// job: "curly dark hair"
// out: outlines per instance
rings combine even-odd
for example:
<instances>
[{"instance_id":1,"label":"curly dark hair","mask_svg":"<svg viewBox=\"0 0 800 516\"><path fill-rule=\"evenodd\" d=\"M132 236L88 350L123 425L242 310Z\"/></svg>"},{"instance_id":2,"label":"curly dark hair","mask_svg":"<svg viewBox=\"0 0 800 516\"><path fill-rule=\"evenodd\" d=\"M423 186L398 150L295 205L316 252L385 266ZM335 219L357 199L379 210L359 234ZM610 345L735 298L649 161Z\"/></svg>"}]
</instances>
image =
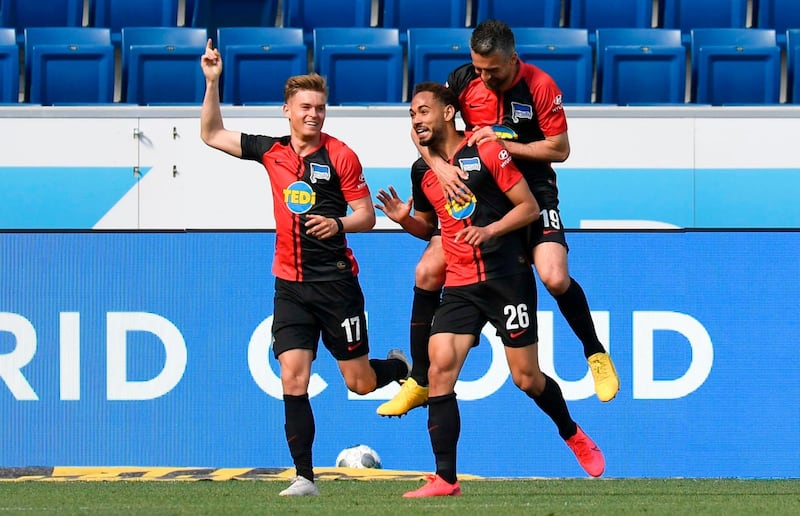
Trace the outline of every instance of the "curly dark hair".
<instances>
[{"instance_id":1,"label":"curly dark hair","mask_svg":"<svg viewBox=\"0 0 800 516\"><path fill-rule=\"evenodd\" d=\"M436 82L422 82L415 86L412 97L422 92L429 92L433 94L434 98L444 106L452 105L457 113L460 110L458 97L455 92L446 86Z\"/></svg>"}]
</instances>

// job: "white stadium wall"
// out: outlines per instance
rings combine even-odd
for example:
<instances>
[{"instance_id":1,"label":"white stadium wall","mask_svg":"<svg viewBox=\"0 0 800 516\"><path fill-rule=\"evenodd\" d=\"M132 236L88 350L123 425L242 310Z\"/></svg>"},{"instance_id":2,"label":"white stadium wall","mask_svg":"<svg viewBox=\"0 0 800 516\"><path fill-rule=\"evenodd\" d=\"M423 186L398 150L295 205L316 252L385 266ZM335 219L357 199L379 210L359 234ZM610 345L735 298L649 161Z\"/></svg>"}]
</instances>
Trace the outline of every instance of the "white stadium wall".
<instances>
[{"instance_id":1,"label":"white stadium wall","mask_svg":"<svg viewBox=\"0 0 800 516\"><path fill-rule=\"evenodd\" d=\"M116 106L105 108L68 108L19 107L0 109L0 138L4 141L1 163L0 228L135 229L274 229L267 178L258 163L239 161L205 146L199 138L199 108L144 108ZM800 169L796 141L800 128L800 108L707 108L697 107L629 108L575 106L568 109L572 155L558 167L563 217L569 228L707 227L712 228L800 227L800 214L792 194L800 189ZM403 192L409 192L408 171L417 154L409 138L410 125L406 106L390 107L330 107L325 130L347 142L360 157L372 191L392 183ZM223 108L227 127L247 132L282 136L288 129L279 107ZM34 187L43 177L53 181L46 192ZM378 229L398 227L380 217Z\"/></svg>"}]
</instances>

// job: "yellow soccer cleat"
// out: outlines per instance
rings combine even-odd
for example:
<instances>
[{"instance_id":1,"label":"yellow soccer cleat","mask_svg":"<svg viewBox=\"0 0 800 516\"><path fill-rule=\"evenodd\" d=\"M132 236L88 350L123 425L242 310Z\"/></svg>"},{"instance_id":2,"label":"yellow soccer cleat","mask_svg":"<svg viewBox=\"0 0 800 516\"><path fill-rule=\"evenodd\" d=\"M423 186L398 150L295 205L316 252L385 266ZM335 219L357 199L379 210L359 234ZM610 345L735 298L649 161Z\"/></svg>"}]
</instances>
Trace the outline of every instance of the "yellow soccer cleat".
<instances>
[{"instance_id":1,"label":"yellow soccer cleat","mask_svg":"<svg viewBox=\"0 0 800 516\"><path fill-rule=\"evenodd\" d=\"M589 367L592 374L598 399L603 402L611 401L616 395L619 389L619 379L612 361L608 353L595 353L588 358Z\"/></svg>"},{"instance_id":2,"label":"yellow soccer cleat","mask_svg":"<svg viewBox=\"0 0 800 516\"><path fill-rule=\"evenodd\" d=\"M413 378L409 378L403 382L400 392L392 399L384 403L377 408L377 414L390 417L395 416L399 417L404 415L414 408L427 405L428 395L429 390L428 387L421 387Z\"/></svg>"}]
</instances>

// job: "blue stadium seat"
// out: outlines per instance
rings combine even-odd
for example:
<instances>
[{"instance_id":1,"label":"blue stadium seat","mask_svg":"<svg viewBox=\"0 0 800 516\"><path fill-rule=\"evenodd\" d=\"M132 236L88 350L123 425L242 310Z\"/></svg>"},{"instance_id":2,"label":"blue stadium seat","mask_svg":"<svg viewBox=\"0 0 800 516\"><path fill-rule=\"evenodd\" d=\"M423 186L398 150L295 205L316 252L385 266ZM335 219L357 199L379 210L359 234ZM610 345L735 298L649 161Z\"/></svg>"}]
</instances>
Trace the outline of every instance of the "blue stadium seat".
<instances>
[{"instance_id":1,"label":"blue stadium seat","mask_svg":"<svg viewBox=\"0 0 800 516\"><path fill-rule=\"evenodd\" d=\"M449 74L455 68L471 61L470 48L469 44L472 28L415 28L408 30L408 78L409 90L413 91L415 85L424 81L446 82Z\"/></svg>"},{"instance_id":2,"label":"blue stadium seat","mask_svg":"<svg viewBox=\"0 0 800 516\"><path fill-rule=\"evenodd\" d=\"M779 46L784 47L786 44L786 31L790 29L800 28L800 2L797 0L757 0L757 4L754 10L754 17L753 27L772 29L776 30L776 36Z\"/></svg>"},{"instance_id":3,"label":"blue stadium seat","mask_svg":"<svg viewBox=\"0 0 800 516\"><path fill-rule=\"evenodd\" d=\"M664 28L680 29L682 33L682 42L688 46L691 42L690 30L704 28L742 28L746 27L747 9L747 0L660 0L659 5L660 26Z\"/></svg>"},{"instance_id":4,"label":"blue stadium seat","mask_svg":"<svg viewBox=\"0 0 800 516\"><path fill-rule=\"evenodd\" d=\"M542 69L554 79L562 91L564 103L591 103L593 72L592 49L589 43L589 35L587 29L571 28L514 28L517 53L521 59Z\"/></svg>"},{"instance_id":5,"label":"blue stadium seat","mask_svg":"<svg viewBox=\"0 0 800 516\"><path fill-rule=\"evenodd\" d=\"M466 28L466 17L467 7L466 0L382 0L383 6L380 23L381 27L396 28L400 30L401 44L405 45L407 41L408 30L419 28Z\"/></svg>"},{"instance_id":6,"label":"blue stadium seat","mask_svg":"<svg viewBox=\"0 0 800 516\"><path fill-rule=\"evenodd\" d=\"M196 28L205 28L210 38L216 38L219 28L228 27L276 27L278 0L194 0L194 6L187 6L187 11L192 8L190 22L186 24Z\"/></svg>"},{"instance_id":7,"label":"blue stadium seat","mask_svg":"<svg viewBox=\"0 0 800 516\"><path fill-rule=\"evenodd\" d=\"M371 26L371 10L372 4L371 0L284 0L283 9L283 23L285 27L301 27L304 32L304 42L310 46L314 44L313 30L319 28L365 28Z\"/></svg>"},{"instance_id":8,"label":"blue stadium seat","mask_svg":"<svg viewBox=\"0 0 800 516\"><path fill-rule=\"evenodd\" d=\"M755 29L716 28L712 29L692 29L691 34L691 52L693 96L694 102L714 105L729 104L774 104L779 102L781 74L781 53L776 41L775 31L771 29Z\"/></svg>"},{"instance_id":9,"label":"blue stadium seat","mask_svg":"<svg viewBox=\"0 0 800 516\"><path fill-rule=\"evenodd\" d=\"M204 53L207 37L206 29L200 28L175 27L124 27L122 31L121 43L122 65L122 97L124 102L142 105L153 104L201 104L205 89L205 82L200 65L200 56Z\"/></svg>"},{"instance_id":10,"label":"blue stadium seat","mask_svg":"<svg viewBox=\"0 0 800 516\"><path fill-rule=\"evenodd\" d=\"M218 29L218 47L223 58L222 101L226 103L239 104L270 103L284 103L283 88L287 77L308 73L308 53L303 41L303 29L295 28L263 27L229 27Z\"/></svg>"},{"instance_id":11,"label":"blue stadium seat","mask_svg":"<svg viewBox=\"0 0 800 516\"><path fill-rule=\"evenodd\" d=\"M596 37L597 57L596 61L597 83L596 99L601 103L617 104L670 103L681 103L685 102L686 76L686 50L681 43L681 31L676 29L643 28L622 28L618 29L598 29Z\"/></svg>"},{"instance_id":12,"label":"blue stadium seat","mask_svg":"<svg viewBox=\"0 0 800 516\"><path fill-rule=\"evenodd\" d=\"M589 43L593 46L597 28L648 28L652 26L652 0L568 0L568 13L569 27L588 29Z\"/></svg>"},{"instance_id":13,"label":"blue stadium seat","mask_svg":"<svg viewBox=\"0 0 800 516\"><path fill-rule=\"evenodd\" d=\"M90 26L111 28L112 43L118 46L121 41L121 27L140 27L177 26L178 18L178 0L137 0L133 2L129 0L91 0Z\"/></svg>"},{"instance_id":14,"label":"blue stadium seat","mask_svg":"<svg viewBox=\"0 0 800 516\"><path fill-rule=\"evenodd\" d=\"M105 28L70 27L35 27L25 29L24 33L25 43L24 47L26 78L26 98L28 102L46 105L59 104L70 104L109 103L113 102L114 88L114 52L109 29Z\"/></svg>"},{"instance_id":15,"label":"blue stadium seat","mask_svg":"<svg viewBox=\"0 0 800 516\"><path fill-rule=\"evenodd\" d=\"M314 30L314 68L321 75L327 78L330 92L328 101L333 104L362 103L360 104L402 102L403 70L403 50L400 44L398 30L390 28L323 28Z\"/></svg>"},{"instance_id":16,"label":"blue stadium seat","mask_svg":"<svg viewBox=\"0 0 800 516\"><path fill-rule=\"evenodd\" d=\"M17 103L19 99L19 48L17 45L15 31L13 28L0 28L0 103Z\"/></svg>"},{"instance_id":17,"label":"blue stadium seat","mask_svg":"<svg viewBox=\"0 0 800 516\"><path fill-rule=\"evenodd\" d=\"M787 102L796 104L800 104L800 78L797 73L800 73L800 29L791 29L786 32L785 38L786 42L787 82Z\"/></svg>"},{"instance_id":18,"label":"blue stadium seat","mask_svg":"<svg viewBox=\"0 0 800 516\"><path fill-rule=\"evenodd\" d=\"M495 19L502 20L512 27L559 27L561 20L561 0L473 0L473 6L475 25L488 19Z\"/></svg>"},{"instance_id":19,"label":"blue stadium seat","mask_svg":"<svg viewBox=\"0 0 800 516\"><path fill-rule=\"evenodd\" d=\"M195 0L184 0L184 26L191 26L194 15L196 9L197 1Z\"/></svg>"},{"instance_id":20,"label":"blue stadium seat","mask_svg":"<svg viewBox=\"0 0 800 516\"><path fill-rule=\"evenodd\" d=\"M21 45L24 41L24 29L34 27L81 27L83 20L84 0L0 0L0 11L3 17L2 26L16 28L16 42Z\"/></svg>"}]
</instances>

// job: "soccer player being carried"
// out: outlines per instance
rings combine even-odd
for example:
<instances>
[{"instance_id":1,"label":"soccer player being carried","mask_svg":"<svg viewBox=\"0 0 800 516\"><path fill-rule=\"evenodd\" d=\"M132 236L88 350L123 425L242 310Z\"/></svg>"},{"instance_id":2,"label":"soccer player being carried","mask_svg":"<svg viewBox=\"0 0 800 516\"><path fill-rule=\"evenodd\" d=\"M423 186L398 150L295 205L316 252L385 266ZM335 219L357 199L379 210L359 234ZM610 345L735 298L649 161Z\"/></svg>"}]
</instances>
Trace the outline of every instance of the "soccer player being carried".
<instances>
[{"instance_id":1,"label":"soccer player being carried","mask_svg":"<svg viewBox=\"0 0 800 516\"><path fill-rule=\"evenodd\" d=\"M485 20L473 30L470 41L471 61L450 72L447 84L458 96L461 107L461 116L468 130L474 131L469 144L479 145L489 141L503 141L515 165L520 169L540 207L541 215L528 229L529 254L542 282L556 301L560 311L579 340L593 378L598 399L607 403L618 394L619 380L611 357L597 336L586 296L581 286L569 273L566 238L560 214L556 175L551 163L565 161L569 155L570 147L561 91L552 78L541 69L520 59L516 51L514 34L507 24L496 20ZM428 357L426 348L429 329L440 295L445 264L439 237L433 236L417 265L410 324L411 374L395 397L378 407L377 414L388 417L402 416L412 409L426 403L428 394L427 383ZM455 198L468 199L469 187L464 184L462 171L418 145L421 155L432 168L446 193Z\"/></svg>"},{"instance_id":2,"label":"soccer player being carried","mask_svg":"<svg viewBox=\"0 0 800 516\"><path fill-rule=\"evenodd\" d=\"M272 271L275 276L274 317L272 329L274 354L279 362L285 412L285 434L297 475L289 487L279 493L283 496L319 495L312 466L312 447L315 435L315 423L308 394L312 363L316 356L320 335L325 346L336 360L348 389L360 395L408 376L408 362L399 350L391 350L386 360L369 359L364 297L357 278L358 267L344 233L370 230L376 221L373 203L356 154L342 142L322 131L326 113L327 87L324 78L315 74L290 77L285 83L283 112L289 123L289 135L278 137L245 134L225 129L221 113L218 82L223 68L219 50L212 48L210 38L200 64L207 83L201 114L201 137L206 144L236 157L259 162L265 167L271 184L276 228L276 244Z\"/></svg>"},{"instance_id":3,"label":"soccer player being carried","mask_svg":"<svg viewBox=\"0 0 800 516\"><path fill-rule=\"evenodd\" d=\"M495 327L504 344L507 360L515 385L536 403L555 423L560 434L585 470L592 476L601 476L605 466L603 455L595 444L572 419L558 384L540 371L538 362L537 307L536 288L522 229L539 218L539 205L505 147L497 142L487 142L479 146L467 146L469 136L456 130L455 119L458 108L458 98L453 90L431 81L415 86L410 108L412 129L429 152L460 168L468 176L463 180L471 193L467 203L446 196L435 174L421 157L412 166L412 199L405 201L399 198L394 187L378 191L376 207L414 236L429 239L439 224L446 265L443 295L432 326L428 349L430 359L428 428L436 463L436 474L421 488L404 494L406 498L461 495L456 468L457 445L461 426L455 384L470 349L475 345L484 325L488 322Z\"/></svg>"}]
</instances>

